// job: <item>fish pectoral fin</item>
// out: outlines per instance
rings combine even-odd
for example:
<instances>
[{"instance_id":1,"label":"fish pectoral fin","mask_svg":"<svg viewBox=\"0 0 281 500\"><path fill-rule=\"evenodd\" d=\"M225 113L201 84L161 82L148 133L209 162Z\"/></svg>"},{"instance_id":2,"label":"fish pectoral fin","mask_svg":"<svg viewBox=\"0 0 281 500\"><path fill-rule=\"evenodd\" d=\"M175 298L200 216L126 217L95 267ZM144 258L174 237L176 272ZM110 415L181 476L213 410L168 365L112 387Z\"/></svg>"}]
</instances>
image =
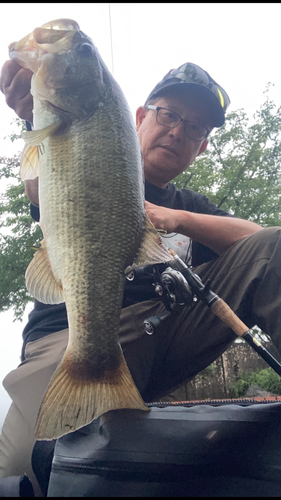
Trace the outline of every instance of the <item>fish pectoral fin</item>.
<instances>
[{"instance_id":1,"label":"fish pectoral fin","mask_svg":"<svg viewBox=\"0 0 281 500\"><path fill-rule=\"evenodd\" d=\"M78 379L79 366L75 366L75 362L71 357L71 352L69 347L52 377L41 404L36 423L35 434L38 440L52 440L74 431L86 425L103 414L111 410L126 408L149 411L142 399L134 383L120 347L120 365L112 372L107 372L104 377L96 379L92 376L86 380L82 376ZM76 377L71 376L71 369L76 369Z\"/></svg>"},{"instance_id":2,"label":"fish pectoral fin","mask_svg":"<svg viewBox=\"0 0 281 500\"><path fill-rule=\"evenodd\" d=\"M22 133L22 137L27 145L38 146L48 137L49 137L53 136L58 129L62 124L62 120L60 118L59 120L53 123L42 129L34 130Z\"/></svg>"},{"instance_id":3,"label":"fish pectoral fin","mask_svg":"<svg viewBox=\"0 0 281 500\"><path fill-rule=\"evenodd\" d=\"M20 167L20 174L21 180L28 180L33 179L39 176L39 166L40 164L38 147L36 146L25 145L25 146L21 154Z\"/></svg>"},{"instance_id":4,"label":"fish pectoral fin","mask_svg":"<svg viewBox=\"0 0 281 500\"><path fill-rule=\"evenodd\" d=\"M54 276L48 256L45 240L42 240L40 248L36 252L25 273L26 285L29 292L34 298L43 303L48 304L56 304L64 302L64 296L61 284L57 282Z\"/></svg>"},{"instance_id":5,"label":"fish pectoral fin","mask_svg":"<svg viewBox=\"0 0 281 500\"><path fill-rule=\"evenodd\" d=\"M146 214L146 224L145 235L137 257L132 265L127 267L124 272L127 273L134 268L141 267L147 265L166 262L172 261L173 257L163 243L160 235Z\"/></svg>"}]
</instances>

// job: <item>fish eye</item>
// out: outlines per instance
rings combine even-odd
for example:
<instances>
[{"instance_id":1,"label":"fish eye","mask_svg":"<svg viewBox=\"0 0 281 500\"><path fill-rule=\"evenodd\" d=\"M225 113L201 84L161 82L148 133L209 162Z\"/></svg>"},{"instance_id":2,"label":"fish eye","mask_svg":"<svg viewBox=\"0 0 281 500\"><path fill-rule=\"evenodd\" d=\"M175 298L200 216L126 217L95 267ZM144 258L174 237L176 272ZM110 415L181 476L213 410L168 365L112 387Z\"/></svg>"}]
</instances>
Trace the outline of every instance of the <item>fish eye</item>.
<instances>
[{"instance_id":1,"label":"fish eye","mask_svg":"<svg viewBox=\"0 0 281 500\"><path fill-rule=\"evenodd\" d=\"M84 57L89 57L91 56L93 52L93 48L91 44L84 42L76 47L76 49L75 49L78 54Z\"/></svg>"}]
</instances>

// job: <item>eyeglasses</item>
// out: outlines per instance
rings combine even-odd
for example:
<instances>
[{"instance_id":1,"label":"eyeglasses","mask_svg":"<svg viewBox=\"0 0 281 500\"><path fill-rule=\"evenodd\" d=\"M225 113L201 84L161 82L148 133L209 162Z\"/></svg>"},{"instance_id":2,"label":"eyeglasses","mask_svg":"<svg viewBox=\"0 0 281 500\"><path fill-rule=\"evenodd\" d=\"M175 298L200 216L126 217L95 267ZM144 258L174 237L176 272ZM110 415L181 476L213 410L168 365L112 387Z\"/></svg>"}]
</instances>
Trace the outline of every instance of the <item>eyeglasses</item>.
<instances>
[{"instance_id":1,"label":"eyeglasses","mask_svg":"<svg viewBox=\"0 0 281 500\"><path fill-rule=\"evenodd\" d=\"M184 122L185 126L185 132L187 136L195 141L199 142L206 138L210 132L207 128L195 122L182 119L180 115L166 108L154 106L155 105L148 105L146 109L157 110L156 119L157 123L171 129L175 128L180 122Z\"/></svg>"}]
</instances>

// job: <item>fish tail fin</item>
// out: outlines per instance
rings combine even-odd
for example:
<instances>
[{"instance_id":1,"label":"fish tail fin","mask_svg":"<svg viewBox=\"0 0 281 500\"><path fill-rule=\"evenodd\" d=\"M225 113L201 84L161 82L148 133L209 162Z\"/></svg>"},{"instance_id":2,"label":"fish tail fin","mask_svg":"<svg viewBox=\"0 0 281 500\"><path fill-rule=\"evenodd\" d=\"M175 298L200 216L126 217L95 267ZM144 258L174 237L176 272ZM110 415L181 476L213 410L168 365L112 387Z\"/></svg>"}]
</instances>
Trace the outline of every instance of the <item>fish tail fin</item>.
<instances>
[{"instance_id":1,"label":"fish tail fin","mask_svg":"<svg viewBox=\"0 0 281 500\"><path fill-rule=\"evenodd\" d=\"M120 364L113 374L108 374L103 378L86 380L82 378L74 377L70 376L68 368L69 360L66 352L62 361L56 370L51 380L43 398L38 414L35 431L36 438L40 440L52 440L74 431L88 424L93 420L110 410L129 408L149 411L138 391L135 385L122 353L120 357Z\"/></svg>"}]
</instances>

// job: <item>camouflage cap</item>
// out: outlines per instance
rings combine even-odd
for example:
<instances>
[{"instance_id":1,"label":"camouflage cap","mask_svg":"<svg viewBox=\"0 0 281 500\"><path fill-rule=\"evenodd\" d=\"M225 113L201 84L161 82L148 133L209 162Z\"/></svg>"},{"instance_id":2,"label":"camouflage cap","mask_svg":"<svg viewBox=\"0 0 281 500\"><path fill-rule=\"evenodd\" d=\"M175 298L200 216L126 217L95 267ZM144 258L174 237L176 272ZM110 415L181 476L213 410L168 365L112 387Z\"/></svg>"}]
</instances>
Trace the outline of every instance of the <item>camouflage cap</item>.
<instances>
[{"instance_id":1,"label":"camouflage cap","mask_svg":"<svg viewBox=\"0 0 281 500\"><path fill-rule=\"evenodd\" d=\"M164 94L163 89L169 88L173 87L176 91L176 85L180 88L186 88L187 93L192 89L202 93L208 100L214 113L214 118L213 127L219 127L223 125L225 120L225 113L230 103L229 97L222 87L215 82L205 70L192 63L186 63L178 68L170 70L151 92L146 100L145 106L151 98Z\"/></svg>"}]
</instances>

